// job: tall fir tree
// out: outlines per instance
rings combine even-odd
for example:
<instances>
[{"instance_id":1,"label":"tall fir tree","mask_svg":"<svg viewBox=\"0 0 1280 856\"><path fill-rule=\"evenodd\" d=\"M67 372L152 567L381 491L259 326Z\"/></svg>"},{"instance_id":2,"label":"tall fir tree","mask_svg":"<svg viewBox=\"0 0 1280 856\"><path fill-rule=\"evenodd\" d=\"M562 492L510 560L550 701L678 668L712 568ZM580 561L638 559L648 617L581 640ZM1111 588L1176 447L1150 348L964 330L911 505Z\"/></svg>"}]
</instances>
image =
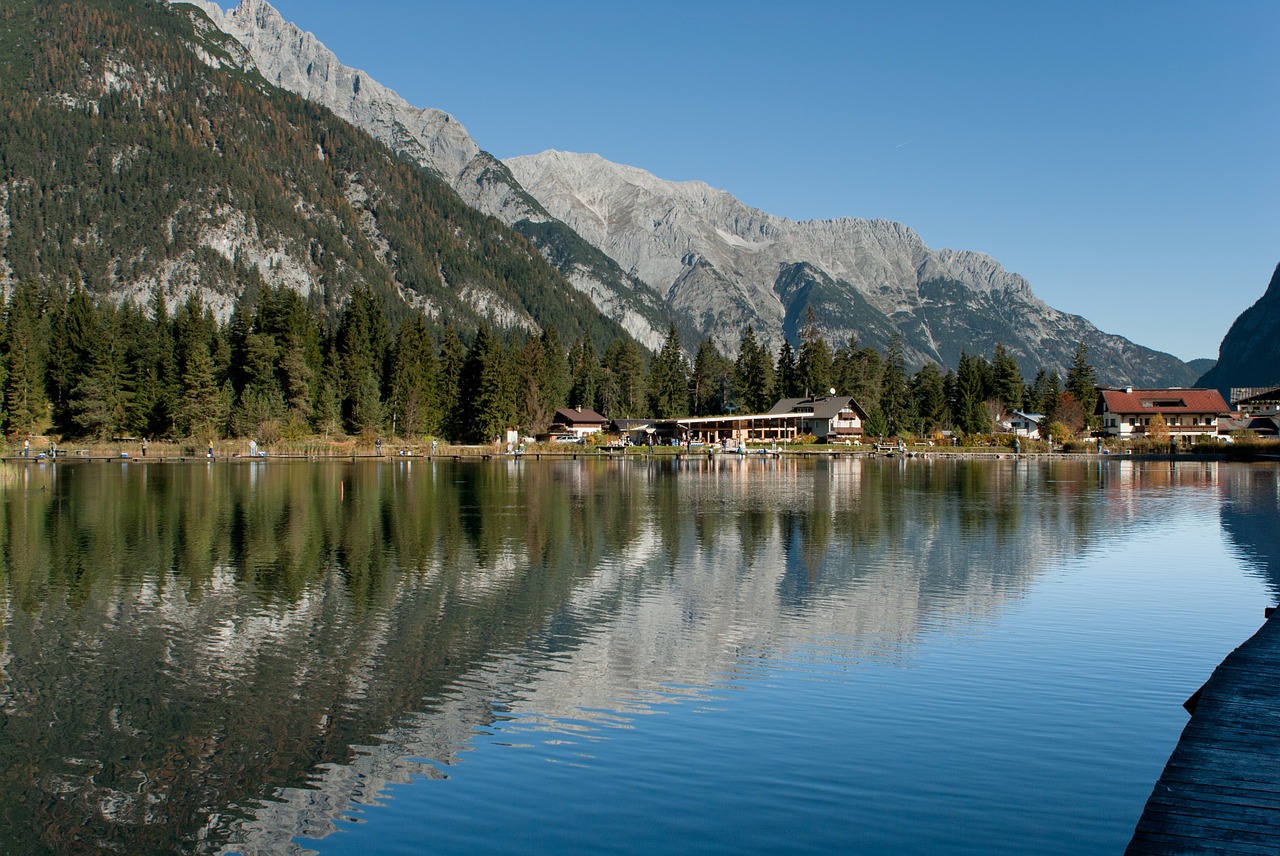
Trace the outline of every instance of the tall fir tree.
<instances>
[{"instance_id":1,"label":"tall fir tree","mask_svg":"<svg viewBox=\"0 0 1280 856\"><path fill-rule=\"evenodd\" d=\"M462 376L467 353L455 328L448 323L444 331L439 351L437 398L441 413L441 432L450 439L461 439L465 432L465 418L463 400Z\"/></svg>"},{"instance_id":2,"label":"tall fir tree","mask_svg":"<svg viewBox=\"0 0 1280 856\"><path fill-rule=\"evenodd\" d=\"M576 341L569 353L569 366L572 378L569 394L568 406L581 409L595 407L600 382L601 370L593 341L587 336Z\"/></svg>"},{"instance_id":3,"label":"tall fir tree","mask_svg":"<svg viewBox=\"0 0 1280 856\"><path fill-rule=\"evenodd\" d=\"M43 290L37 281L27 280L19 283L10 297L5 313L5 320L0 350L5 364L4 407L7 417L7 430L9 434L28 433L37 430L48 413L45 389L45 368L48 327L45 315Z\"/></svg>"},{"instance_id":4,"label":"tall fir tree","mask_svg":"<svg viewBox=\"0 0 1280 856\"><path fill-rule=\"evenodd\" d=\"M826 394L832 383L832 352L829 344L822 333L812 306L807 309L806 322L800 333L801 341L798 362L799 385L803 388L804 394L810 396L820 396Z\"/></svg>"},{"instance_id":5,"label":"tall fir tree","mask_svg":"<svg viewBox=\"0 0 1280 856\"><path fill-rule=\"evenodd\" d=\"M992 360L993 394L1007 410L1015 410L1021 406L1024 395L1024 383L1020 368L1016 360L1009 354L1002 344L998 343L994 349Z\"/></svg>"},{"instance_id":6,"label":"tall fir tree","mask_svg":"<svg viewBox=\"0 0 1280 856\"><path fill-rule=\"evenodd\" d=\"M741 413L763 413L773 404L774 373L772 360L768 352L757 340L753 327L749 323L741 337L738 357L734 365L734 388L737 411Z\"/></svg>"},{"instance_id":7,"label":"tall fir tree","mask_svg":"<svg viewBox=\"0 0 1280 856\"><path fill-rule=\"evenodd\" d=\"M94 357L87 372L77 385L73 398L73 408L76 424L82 433L103 440L124 434L134 393L129 374L125 339L122 333L120 312L107 306L102 312Z\"/></svg>"},{"instance_id":8,"label":"tall fir tree","mask_svg":"<svg viewBox=\"0 0 1280 856\"><path fill-rule=\"evenodd\" d=\"M690 377L690 411L693 416L719 415L723 413L731 371L730 363L718 350L709 338L704 338L700 343L693 364Z\"/></svg>"},{"instance_id":9,"label":"tall fir tree","mask_svg":"<svg viewBox=\"0 0 1280 856\"><path fill-rule=\"evenodd\" d=\"M917 421L917 432L922 434L929 433L945 426L947 419L947 406L944 377L935 363L925 363L911 379L910 390L915 406Z\"/></svg>"},{"instance_id":10,"label":"tall fir tree","mask_svg":"<svg viewBox=\"0 0 1280 856\"><path fill-rule=\"evenodd\" d=\"M680 417L688 414L689 402L689 371L679 344L678 334L675 325L671 322L664 344L653 361L651 368L649 390L651 415L663 419Z\"/></svg>"},{"instance_id":11,"label":"tall fir tree","mask_svg":"<svg viewBox=\"0 0 1280 856\"><path fill-rule=\"evenodd\" d=\"M434 346L422 315L415 315L401 324L393 349L390 405L393 435L413 438L434 433L439 420L436 396L438 384Z\"/></svg>"},{"instance_id":12,"label":"tall fir tree","mask_svg":"<svg viewBox=\"0 0 1280 856\"><path fill-rule=\"evenodd\" d=\"M1098 400L1097 381L1094 370L1087 360L1087 345L1083 341L1079 342L1066 378L1065 390L1070 392L1083 410L1087 419L1091 418Z\"/></svg>"},{"instance_id":13,"label":"tall fir tree","mask_svg":"<svg viewBox=\"0 0 1280 856\"><path fill-rule=\"evenodd\" d=\"M803 391L800 382L795 352L790 342L784 339L783 343L780 345L775 367L775 382L774 395L775 399L799 397Z\"/></svg>"},{"instance_id":14,"label":"tall fir tree","mask_svg":"<svg viewBox=\"0 0 1280 856\"><path fill-rule=\"evenodd\" d=\"M908 392L903 343L900 335L895 331L890 341L888 350L885 356L880 398L880 408L885 415L887 433L892 436L898 436L910 430L913 424L913 403Z\"/></svg>"}]
</instances>

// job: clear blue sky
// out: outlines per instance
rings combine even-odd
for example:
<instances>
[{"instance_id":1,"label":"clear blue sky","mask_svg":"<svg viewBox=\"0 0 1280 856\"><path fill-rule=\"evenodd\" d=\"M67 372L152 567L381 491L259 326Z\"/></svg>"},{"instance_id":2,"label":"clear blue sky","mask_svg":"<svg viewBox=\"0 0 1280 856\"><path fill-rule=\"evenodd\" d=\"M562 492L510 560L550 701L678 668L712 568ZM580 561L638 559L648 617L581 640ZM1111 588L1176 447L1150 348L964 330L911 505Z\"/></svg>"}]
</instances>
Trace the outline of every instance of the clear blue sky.
<instances>
[{"instance_id":1,"label":"clear blue sky","mask_svg":"<svg viewBox=\"0 0 1280 856\"><path fill-rule=\"evenodd\" d=\"M797 219L852 217L895 219L917 230L929 246L982 251L1028 279L1041 299L1113 332L1186 359L1213 355L1233 319L1261 295L1280 257L1280 70L1280 2L809 2L634 2L335 0L277 0L281 14L412 103L450 111L485 149L502 158L554 149L595 153L673 180L702 179L769 213Z\"/></svg>"}]
</instances>

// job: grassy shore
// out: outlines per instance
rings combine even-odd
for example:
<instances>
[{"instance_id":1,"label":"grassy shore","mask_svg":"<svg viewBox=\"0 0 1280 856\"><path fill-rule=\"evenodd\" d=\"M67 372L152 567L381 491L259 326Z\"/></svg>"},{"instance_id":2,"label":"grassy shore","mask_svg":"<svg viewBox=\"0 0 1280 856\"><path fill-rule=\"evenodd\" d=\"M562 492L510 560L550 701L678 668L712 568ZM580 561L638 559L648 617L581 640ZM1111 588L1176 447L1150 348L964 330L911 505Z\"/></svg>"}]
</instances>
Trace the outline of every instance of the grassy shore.
<instances>
[{"instance_id":1,"label":"grassy shore","mask_svg":"<svg viewBox=\"0 0 1280 856\"><path fill-rule=\"evenodd\" d=\"M355 437L329 438L314 437L299 441L284 441L256 448L259 453L271 458L319 459L323 458L486 457L509 454L506 446L453 444L440 441L388 438L380 442ZM108 441L57 443L57 458L64 460L89 459L171 460L204 459L211 453L215 459L250 458L252 449L248 440L215 440L211 444L186 441L146 441L127 439ZM1020 453L1008 446L987 444L964 446L920 443L901 446L894 444L810 444L749 447L749 454L870 456L904 454L915 457L955 457L1008 458ZM1167 446L1146 445L1134 447L1104 446L1102 457L1254 460L1280 454L1280 443L1272 439L1246 442L1203 444L1171 454ZM544 443L524 445L524 455L570 457L673 457L685 455L736 455L706 446L632 446L621 448L589 443L579 444ZM25 456L23 440L8 439L0 456L8 460L38 459L42 453L47 459L51 443L44 437L32 437ZM1021 457L1099 455L1094 444L1072 445L1051 452L1044 442L1022 443Z\"/></svg>"}]
</instances>

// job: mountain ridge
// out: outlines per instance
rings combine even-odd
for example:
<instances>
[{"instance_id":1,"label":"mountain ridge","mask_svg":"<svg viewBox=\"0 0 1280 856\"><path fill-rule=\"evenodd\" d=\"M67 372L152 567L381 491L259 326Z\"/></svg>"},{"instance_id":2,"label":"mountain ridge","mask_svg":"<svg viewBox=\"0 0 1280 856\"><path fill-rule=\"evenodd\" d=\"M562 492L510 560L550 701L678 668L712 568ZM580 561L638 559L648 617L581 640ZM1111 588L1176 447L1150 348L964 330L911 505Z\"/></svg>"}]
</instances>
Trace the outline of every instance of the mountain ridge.
<instances>
[{"instance_id":1,"label":"mountain ridge","mask_svg":"<svg viewBox=\"0 0 1280 856\"><path fill-rule=\"evenodd\" d=\"M902 334L909 359L917 365L929 360L955 366L961 351L988 352L1000 341L1026 368L1042 365L1065 374L1078 341L1086 341L1098 366L1117 383L1158 380L1189 383L1191 373L1180 360L1102 332L1081 317L1060 312L1038 298L1025 278L1006 270L991 256L970 250L931 250L911 227L895 221L845 217L826 220L791 220L752 208L727 192L698 181L666 181L635 167L614 164L597 155L551 151L506 160L518 180L549 211L666 297L675 309L699 317L701 330L731 353L742 326L751 322L761 339L776 347L784 337L794 343L811 304L829 336L840 343L851 337L884 349L894 328ZM955 306L976 305L983 311L959 312ZM719 301L707 300L708 292L722 295Z\"/></svg>"},{"instance_id":2,"label":"mountain ridge","mask_svg":"<svg viewBox=\"0 0 1280 856\"><path fill-rule=\"evenodd\" d=\"M407 157L441 175L470 204L505 221L530 238L572 284L640 341L653 348L670 319L679 323L686 345L705 335L732 355L747 324L772 348L796 337L810 307L829 339L885 348L894 330L900 332L910 362L955 365L961 352L988 352L1000 342L1029 372L1041 367L1065 374L1078 342L1085 342L1101 378L1114 384L1186 385L1193 373L1182 360L1101 331L1081 316L1060 312L1038 299L1027 281L984 254L966 250L931 250L910 227L895 222L857 219L787 220L752 208L704 182L665 182L638 168L612 164L597 156L550 152L496 161L447 113L412 106L363 72L346 67L319 40L286 21L266 0L244 0L225 15L213 2L192 2L240 42L265 78L329 107ZM590 173L603 178L593 188Z\"/></svg>"},{"instance_id":3,"label":"mountain ridge","mask_svg":"<svg viewBox=\"0 0 1280 856\"><path fill-rule=\"evenodd\" d=\"M591 297L598 307L651 350L658 349L671 316L660 297L638 281L628 278L608 256L586 252L556 255L551 248L574 243L564 227L515 181L505 164L482 149L457 119L440 109L415 107L364 72L347 66L313 34L296 27L264 0L244 0L226 12L208 0L170 0L170 5L199 7L216 26L241 42L253 67L273 84L321 104L390 147L394 151L435 172L458 193L467 204L510 225L539 247L574 287Z\"/></svg>"}]
</instances>

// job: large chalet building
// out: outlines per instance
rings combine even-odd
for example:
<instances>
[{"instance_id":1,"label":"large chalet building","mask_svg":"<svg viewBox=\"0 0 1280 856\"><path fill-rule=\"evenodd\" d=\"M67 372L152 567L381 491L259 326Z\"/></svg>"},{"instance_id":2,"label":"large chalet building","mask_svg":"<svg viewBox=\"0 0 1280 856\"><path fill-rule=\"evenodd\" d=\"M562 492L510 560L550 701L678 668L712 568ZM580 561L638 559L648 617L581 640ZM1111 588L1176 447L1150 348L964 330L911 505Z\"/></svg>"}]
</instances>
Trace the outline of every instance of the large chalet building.
<instances>
[{"instance_id":1,"label":"large chalet building","mask_svg":"<svg viewBox=\"0 0 1280 856\"><path fill-rule=\"evenodd\" d=\"M1215 436L1218 432L1219 420L1229 417L1230 409L1220 393L1214 389L1169 388L1163 389L1140 389L1126 387L1117 389L1100 388L1096 414L1101 417L1101 430L1105 435L1125 439L1141 438L1145 436L1153 418L1158 414L1164 419L1170 437L1192 439L1204 435Z\"/></svg>"}]
</instances>

